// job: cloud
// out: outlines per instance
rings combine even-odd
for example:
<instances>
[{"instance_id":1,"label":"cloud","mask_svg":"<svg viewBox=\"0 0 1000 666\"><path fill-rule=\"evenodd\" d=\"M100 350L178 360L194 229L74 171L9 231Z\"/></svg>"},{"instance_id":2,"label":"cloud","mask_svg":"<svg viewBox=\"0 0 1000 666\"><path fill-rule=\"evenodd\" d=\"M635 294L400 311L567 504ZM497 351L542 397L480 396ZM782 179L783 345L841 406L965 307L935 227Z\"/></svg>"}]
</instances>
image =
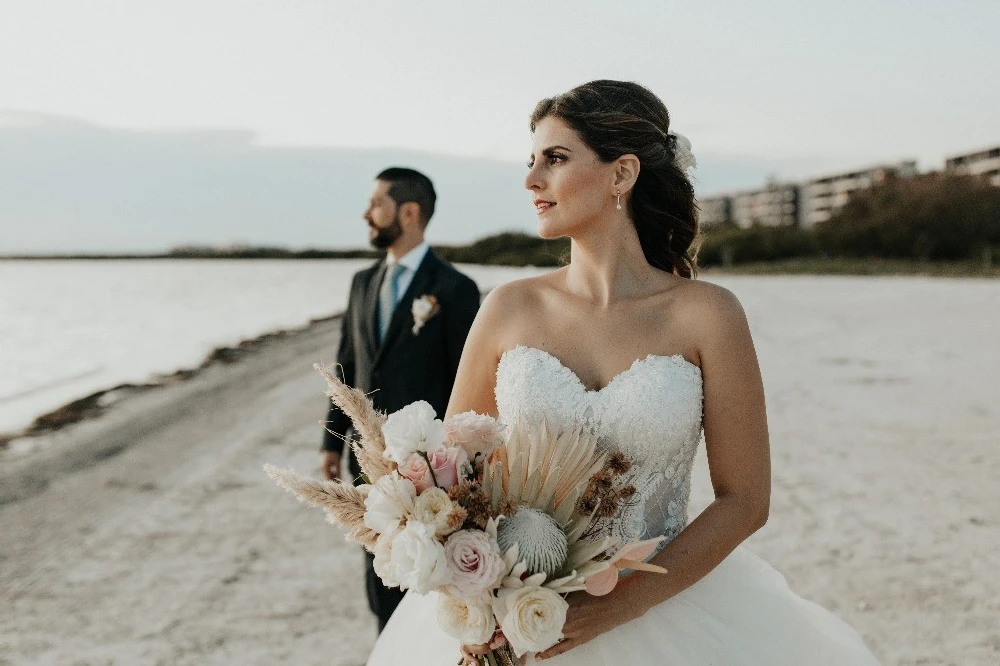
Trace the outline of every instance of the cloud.
<instances>
[{"instance_id":1,"label":"cloud","mask_svg":"<svg viewBox=\"0 0 1000 666\"><path fill-rule=\"evenodd\" d=\"M366 245L366 227L361 218L375 173L390 165L412 166L430 175L439 194L439 205L428 232L432 243L462 243L502 230L534 230L535 215L522 185L524 165L487 159L452 157L412 151L258 146L253 132L237 130L132 131L105 127L77 119L29 112L0 111L0 253L41 252L159 251L181 244L224 245L234 243L296 247L360 247ZM698 191L757 185L772 168L752 158L699 157Z\"/></svg>"}]
</instances>

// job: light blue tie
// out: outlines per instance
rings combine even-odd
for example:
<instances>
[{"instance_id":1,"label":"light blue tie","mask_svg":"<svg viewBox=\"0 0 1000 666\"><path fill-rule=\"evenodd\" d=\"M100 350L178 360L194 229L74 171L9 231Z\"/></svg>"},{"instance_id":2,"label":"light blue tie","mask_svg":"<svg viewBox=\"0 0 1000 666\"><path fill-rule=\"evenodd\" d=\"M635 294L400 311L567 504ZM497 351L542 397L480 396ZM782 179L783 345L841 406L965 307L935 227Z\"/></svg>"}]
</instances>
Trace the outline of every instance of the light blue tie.
<instances>
[{"instance_id":1,"label":"light blue tie","mask_svg":"<svg viewBox=\"0 0 1000 666\"><path fill-rule=\"evenodd\" d=\"M398 279L405 270L405 266L399 263L394 263L389 266L382 284L379 297L379 342L384 342L398 298Z\"/></svg>"}]
</instances>

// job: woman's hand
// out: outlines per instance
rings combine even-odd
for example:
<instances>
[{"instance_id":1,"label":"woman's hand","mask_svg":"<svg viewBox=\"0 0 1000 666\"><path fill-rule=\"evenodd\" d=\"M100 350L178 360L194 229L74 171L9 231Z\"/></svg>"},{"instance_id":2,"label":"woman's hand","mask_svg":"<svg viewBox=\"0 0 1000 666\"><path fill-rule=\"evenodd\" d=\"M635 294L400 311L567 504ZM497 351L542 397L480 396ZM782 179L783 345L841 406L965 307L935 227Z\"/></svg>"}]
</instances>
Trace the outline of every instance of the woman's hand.
<instances>
[{"instance_id":1,"label":"woman's hand","mask_svg":"<svg viewBox=\"0 0 1000 666\"><path fill-rule=\"evenodd\" d=\"M636 608L635 599L628 599L622 592L622 583L606 596L594 596L584 592L571 593L567 598L569 606L563 632L565 636L559 643L536 655L536 659L544 659L561 654L586 643L598 636L642 615L642 609Z\"/></svg>"},{"instance_id":2,"label":"woman's hand","mask_svg":"<svg viewBox=\"0 0 1000 666\"><path fill-rule=\"evenodd\" d=\"M463 644L460 647L461 657L459 662L459 666L480 666L480 657L491 650L488 643L485 644L477 644L473 645Z\"/></svg>"},{"instance_id":3,"label":"woman's hand","mask_svg":"<svg viewBox=\"0 0 1000 666\"><path fill-rule=\"evenodd\" d=\"M506 644L506 639L501 630L497 629L490 641L488 643L471 645L463 644L460 646L461 656L460 666L479 666L481 656Z\"/></svg>"}]
</instances>

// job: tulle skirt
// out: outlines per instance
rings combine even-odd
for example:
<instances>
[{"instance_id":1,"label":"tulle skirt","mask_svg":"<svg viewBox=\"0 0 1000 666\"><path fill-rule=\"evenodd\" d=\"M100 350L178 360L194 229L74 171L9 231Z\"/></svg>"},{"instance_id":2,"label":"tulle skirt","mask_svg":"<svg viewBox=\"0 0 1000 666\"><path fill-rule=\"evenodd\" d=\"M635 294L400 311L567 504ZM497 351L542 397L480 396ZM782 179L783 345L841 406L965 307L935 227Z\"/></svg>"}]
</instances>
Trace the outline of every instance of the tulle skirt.
<instances>
[{"instance_id":1,"label":"tulle skirt","mask_svg":"<svg viewBox=\"0 0 1000 666\"><path fill-rule=\"evenodd\" d=\"M830 612L791 593L782 574L741 546L701 581L639 617L575 649L538 663L554 666L620 666L662 664L674 666L864 666L879 664L855 630ZM369 666L444 666L457 663L459 656L458 641L443 633L437 623L437 596L408 593L379 638L368 662Z\"/></svg>"}]
</instances>

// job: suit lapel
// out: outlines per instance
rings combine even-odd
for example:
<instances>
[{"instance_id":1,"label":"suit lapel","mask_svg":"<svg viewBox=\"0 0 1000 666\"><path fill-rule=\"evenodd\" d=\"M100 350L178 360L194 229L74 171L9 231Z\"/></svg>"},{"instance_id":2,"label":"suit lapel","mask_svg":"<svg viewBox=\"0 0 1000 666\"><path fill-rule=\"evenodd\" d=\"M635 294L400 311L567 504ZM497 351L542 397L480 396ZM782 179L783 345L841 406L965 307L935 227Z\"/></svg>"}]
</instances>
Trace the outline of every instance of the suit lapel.
<instances>
[{"instance_id":1,"label":"suit lapel","mask_svg":"<svg viewBox=\"0 0 1000 666\"><path fill-rule=\"evenodd\" d=\"M364 309L366 336L371 356L375 356L379 350L378 329L378 301L380 288L386 274L388 265L384 259L373 273L373 277L368 283L365 298L365 309Z\"/></svg>"},{"instance_id":2,"label":"suit lapel","mask_svg":"<svg viewBox=\"0 0 1000 666\"><path fill-rule=\"evenodd\" d=\"M411 318L411 307L414 299L428 293L433 281L438 262L436 256L429 250L416 272L410 285L400 299L391 319L389 327L384 340L376 355L374 363L377 364L387 348L389 348L404 331Z\"/></svg>"}]
</instances>

